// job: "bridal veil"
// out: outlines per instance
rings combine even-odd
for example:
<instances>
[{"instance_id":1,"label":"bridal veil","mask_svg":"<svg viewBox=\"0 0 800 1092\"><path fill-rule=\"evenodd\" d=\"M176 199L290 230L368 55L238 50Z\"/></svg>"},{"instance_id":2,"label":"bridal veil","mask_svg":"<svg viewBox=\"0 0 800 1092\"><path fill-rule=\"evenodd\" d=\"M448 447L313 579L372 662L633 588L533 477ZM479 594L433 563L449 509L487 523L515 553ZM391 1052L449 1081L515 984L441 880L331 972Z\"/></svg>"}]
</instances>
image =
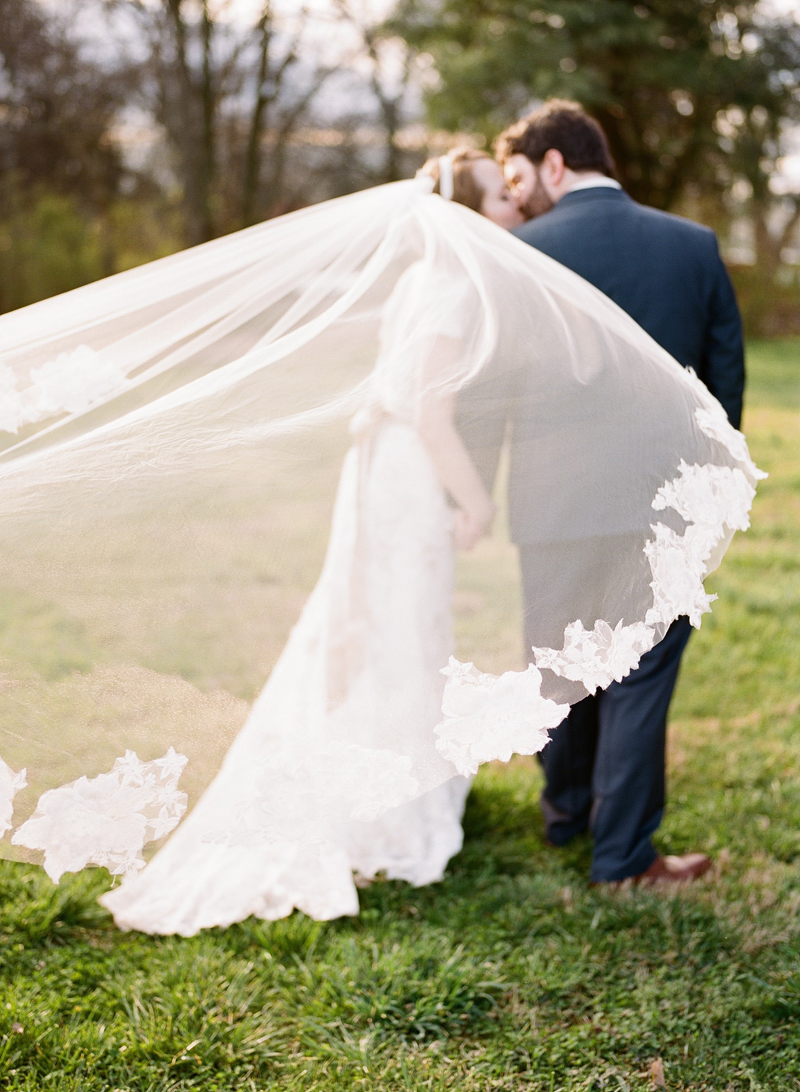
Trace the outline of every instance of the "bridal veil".
<instances>
[{"instance_id":1,"label":"bridal veil","mask_svg":"<svg viewBox=\"0 0 800 1092\"><path fill-rule=\"evenodd\" d=\"M95 863L130 877L212 781L320 576L340 469L353 434L368 435L376 420L414 418L414 408L430 390L458 391L462 432L489 477L508 422L512 422L511 455L525 492L511 499L512 523L540 558L531 668L495 677L454 661L447 665L443 711L435 731L417 739L388 708L366 731L342 713L358 667L359 633L338 633L341 661L306 711L306 730L263 752L262 762L287 772L285 801L273 799L272 814L296 835L300 796L308 814L367 821L491 760L538 750L573 702L627 674L680 614L698 624L711 599L702 586L736 530L746 528L758 472L716 400L615 305L583 280L473 212L430 194L424 180L391 184L285 216L0 317L0 573L5 628L0 643L0 849L3 855L42 861L52 877ZM251 817L231 813L209 841L245 845L265 836ZM320 802L315 785L337 786Z\"/></svg>"}]
</instances>

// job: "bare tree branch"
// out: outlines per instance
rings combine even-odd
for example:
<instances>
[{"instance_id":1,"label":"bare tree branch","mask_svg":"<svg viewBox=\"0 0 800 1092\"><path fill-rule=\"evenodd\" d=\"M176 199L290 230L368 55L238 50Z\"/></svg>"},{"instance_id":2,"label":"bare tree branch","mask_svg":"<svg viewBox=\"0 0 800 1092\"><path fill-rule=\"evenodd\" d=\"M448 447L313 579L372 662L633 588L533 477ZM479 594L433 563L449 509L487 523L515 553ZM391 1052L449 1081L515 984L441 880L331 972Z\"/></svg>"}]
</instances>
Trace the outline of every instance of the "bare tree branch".
<instances>
[{"instance_id":1,"label":"bare tree branch","mask_svg":"<svg viewBox=\"0 0 800 1092\"><path fill-rule=\"evenodd\" d=\"M335 5L341 17L356 29L360 36L365 54L371 63L370 86L377 103L379 116L385 136L384 153L384 162L381 172L381 180L385 182L394 181L402 177L402 153L397 143L397 135L403 121L403 107L410 79L410 48L398 39L392 38L404 50L403 71L395 94L388 91L385 84L384 63L380 48L388 40L379 26L357 16L353 8L352 0L336 0Z\"/></svg>"}]
</instances>

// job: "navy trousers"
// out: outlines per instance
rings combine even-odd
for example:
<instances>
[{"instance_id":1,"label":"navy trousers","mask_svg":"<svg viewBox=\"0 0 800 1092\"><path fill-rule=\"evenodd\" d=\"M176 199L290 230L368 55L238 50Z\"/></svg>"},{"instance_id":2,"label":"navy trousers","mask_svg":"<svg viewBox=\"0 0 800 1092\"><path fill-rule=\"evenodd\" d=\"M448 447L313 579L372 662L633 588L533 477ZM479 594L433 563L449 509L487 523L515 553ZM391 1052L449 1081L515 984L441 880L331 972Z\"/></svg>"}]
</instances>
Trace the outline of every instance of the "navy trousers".
<instances>
[{"instance_id":1,"label":"navy trousers","mask_svg":"<svg viewBox=\"0 0 800 1092\"><path fill-rule=\"evenodd\" d=\"M539 756L547 781L541 800L549 841L560 846L588 828L593 833L594 847L591 878L594 882L619 881L645 871L657 856L650 840L661 821L665 804L665 761L666 719L683 652L692 630L687 617L675 620L662 641L642 657L638 668L622 680L574 705L568 717L551 734L551 739Z\"/></svg>"}]
</instances>

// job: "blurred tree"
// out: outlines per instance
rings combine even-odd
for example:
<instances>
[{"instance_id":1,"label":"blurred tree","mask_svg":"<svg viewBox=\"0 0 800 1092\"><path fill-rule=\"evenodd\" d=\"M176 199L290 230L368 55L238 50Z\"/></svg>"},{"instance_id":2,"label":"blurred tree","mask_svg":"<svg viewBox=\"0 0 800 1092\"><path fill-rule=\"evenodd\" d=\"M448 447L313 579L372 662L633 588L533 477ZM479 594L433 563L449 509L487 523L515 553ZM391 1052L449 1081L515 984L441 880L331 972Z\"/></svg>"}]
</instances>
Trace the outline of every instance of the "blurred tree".
<instances>
[{"instance_id":1,"label":"blurred tree","mask_svg":"<svg viewBox=\"0 0 800 1092\"><path fill-rule=\"evenodd\" d=\"M783 136L780 119L771 117L764 108L757 106L747 112L732 107L717 119L717 127L725 145L732 149L727 166L731 179L745 182L745 208L752 222L757 265L771 278L777 273L784 252L800 222L800 195L777 183L779 161L783 151Z\"/></svg>"},{"instance_id":2,"label":"blurred tree","mask_svg":"<svg viewBox=\"0 0 800 1092\"><path fill-rule=\"evenodd\" d=\"M800 221L800 193L792 192L787 180L780 177L780 161L787 149L787 142L800 113L800 13L794 19L772 20L762 17L742 36L743 48L758 56L768 73L767 81L773 97L751 95L742 102L718 114L715 122L720 148L725 156L721 172L723 180L744 182L749 193L746 204L753 226L757 264L771 280L776 275L784 251Z\"/></svg>"},{"instance_id":3,"label":"blurred tree","mask_svg":"<svg viewBox=\"0 0 800 1092\"><path fill-rule=\"evenodd\" d=\"M96 222L87 219L74 198L63 194L41 192L33 198L19 203L10 215L7 207L0 223L0 311L7 311L100 278L108 271L103 237Z\"/></svg>"},{"instance_id":4,"label":"blurred tree","mask_svg":"<svg viewBox=\"0 0 800 1092\"><path fill-rule=\"evenodd\" d=\"M114 270L114 256L102 221L116 199L125 173L121 157L111 136L116 115L131 85L124 70L100 64L73 34L68 19L47 10L33 0L0 0L0 269L0 311L8 310L100 277Z\"/></svg>"},{"instance_id":5,"label":"blurred tree","mask_svg":"<svg viewBox=\"0 0 800 1092\"><path fill-rule=\"evenodd\" d=\"M273 208L279 206L283 193L287 161L287 148L292 135L329 73L328 69L318 65L299 93L295 93L288 102L283 100L287 76L300 59L300 50L307 14L302 10L291 35L278 55L274 57L276 32L271 5L266 1L255 29L257 44L258 65L254 83L254 99L248 120L241 200L241 220L244 225L252 224L270 210L263 197L267 197ZM266 123L272 121L272 138L269 144L270 160L265 169L264 159Z\"/></svg>"},{"instance_id":6,"label":"blurred tree","mask_svg":"<svg viewBox=\"0 0 800 1092\"><path fill-rule=\"evenodd\" d=\"M384 135L384 157L375 179L379 184L395 181L403 177L406 157L398 142L398 135L411 114L409 102L413 84L413 53L402 37L388 30L388 24L375 17L372 6L359 0L336 0L335 7L341 19L355 29L367 82L377 107L376 114Z\"/></svg>"},{"instance_id":7,"label":"blurred tree","mask_svg":"<svg viewBox=\"0 0 800 1092\"><path fill-rule=\"evenodd\" d=\"M717 117L734 107L751 119L754 109L765 111L773 126L798 111L800 29L793 18L768 18L753 0L418 0L402 0L392 27L434 58L441 82L426 98L432 124L481 133L489 140L536 100L555 95L578 99L598 118L607 133L623 184L638 201L664 208L674 207L688 184L719 187L721 154Z\"/></svg>"},{"instance_id":8,"label":"blurred tree","mask_svg":"<svg viewBox=\"0 0 800 1092\"><path fill-rule=\"evenodd\" d=\"M140 64L142 102L162 127L173 156L174 167L183 195L187 242L191 245L264 217L280 201L286 146L328 73L322 66L301 63L300 48L307 22L305 10L296 11L290 19L280 20L270 0L264 0L258 18L245 26L229 17L229 4L210 0L109 0L109 7L134 15L145 55ZM265 164L265 149L271 150L271 163Z\"/></svg>"},{"instance_id":9,"label":"blurred tree","mask_svg":"<svg viewBox=\"0 0 800 1092\"><path fill-rule=\"evenodd\" d=\"M0 171L7 189L11 178L21 191L42 187L75 197L84 207L103 208L116 194L122 170L120 155L108 135L129 87L123 71L103 67L89 56L70 34L68 24L32 0L0 0Z\"/></svg>"}]
</instances>

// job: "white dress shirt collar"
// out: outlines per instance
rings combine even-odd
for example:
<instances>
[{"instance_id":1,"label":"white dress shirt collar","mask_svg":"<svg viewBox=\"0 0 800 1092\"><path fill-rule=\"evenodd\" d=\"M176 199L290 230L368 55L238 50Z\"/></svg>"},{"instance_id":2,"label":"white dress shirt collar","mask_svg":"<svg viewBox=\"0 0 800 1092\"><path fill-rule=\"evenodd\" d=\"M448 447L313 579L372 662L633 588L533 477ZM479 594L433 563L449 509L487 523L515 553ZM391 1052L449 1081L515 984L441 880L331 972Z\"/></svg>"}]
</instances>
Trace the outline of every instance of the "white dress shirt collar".
<instances>
[{"instance_id":1,"label":"white dress shirt collar","mask_svg":"<svg viewBox=\"0 0 800 1092\"><path fill-rule=\"evenodd\" d=\"M568 193L572 193L581 190L598 187L611 188L621 190L622 188L619 182L609 177L604 176L602 177L593 177L584 179L577 182L569 189Z\"/></svg>"}]
</instances>

